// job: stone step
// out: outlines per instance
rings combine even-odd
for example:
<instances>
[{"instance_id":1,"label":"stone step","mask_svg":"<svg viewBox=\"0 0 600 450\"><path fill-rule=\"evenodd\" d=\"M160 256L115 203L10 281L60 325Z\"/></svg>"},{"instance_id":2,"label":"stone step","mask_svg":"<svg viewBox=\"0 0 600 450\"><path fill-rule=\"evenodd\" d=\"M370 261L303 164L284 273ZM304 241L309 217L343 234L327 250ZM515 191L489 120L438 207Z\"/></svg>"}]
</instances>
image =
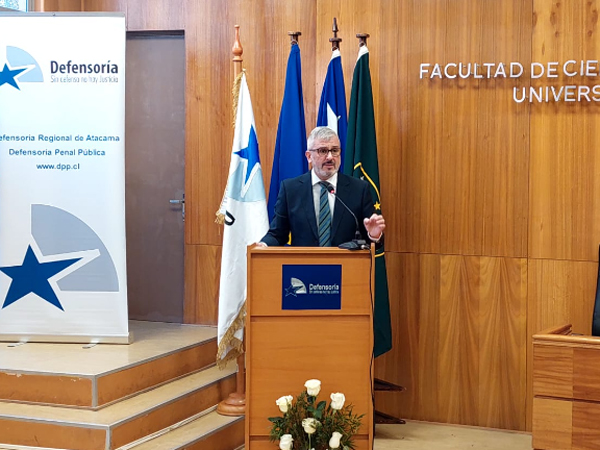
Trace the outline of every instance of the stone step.
<instances>
[{"instance_id":1,"label":"stone step","mask_svg":"<svg viewBox=\"0 0 600 450\"><path fill-rule=\"evenodd\" d=\"M217 346L215 328L192 325L130 321L130 329L133 336L133 343L129 345L100 344L92 347L79 344L62 344L30 343L14 346L4 343L0 344L0 401L21 402L66 406L90 409L98 409L214 364Z\"/></svg>"},{"instance_id":2,"label":"stone step","mask_svg":"<svg viewBox=\"0 0 600 450\"><path fill-rule=\"evenodd\" d=\"M220 416L214 410L210 413L182 426L171 430L155 438L136 445L125 447L119 450L218 450L231 450L243 448L244 440L244 417L234 417Z\"/></svg>"},{"instance_id":3,"label":"stone step","mask_svg":"<svg viewBox=\"0 0 600 450\"><path fill-rule=\"evenodd\" d=\"M201 412L212 408L229 394L235 390L235 375L236 367L234 363L223 370L213 367L191 374L138 395L118 402L98 410L87 410L64 407L15 403L0 403L0 447L16 445L57 449L88 450L113 450L174 425Z\"/></svg>"}]
</instances>

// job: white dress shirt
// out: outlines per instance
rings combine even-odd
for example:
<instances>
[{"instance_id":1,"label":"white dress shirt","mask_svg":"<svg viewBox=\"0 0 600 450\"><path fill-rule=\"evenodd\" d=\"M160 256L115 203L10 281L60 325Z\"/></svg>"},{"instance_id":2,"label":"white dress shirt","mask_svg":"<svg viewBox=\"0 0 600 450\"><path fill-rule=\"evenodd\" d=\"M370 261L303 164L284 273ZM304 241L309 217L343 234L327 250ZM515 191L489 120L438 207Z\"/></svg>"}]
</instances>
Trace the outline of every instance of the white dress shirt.
<instances>
[{"instance_id":1,"label":"white dress shirt","mask_svg":"<svg viewBox=\"0 0 600 450\"><path fill-rule=\"evenodd\" d=\"M322 180L315 174L314 170L311 170L311 180L313 192L313 196L314 206L317 226L318 228L319 220L320 204L321 186L318 182L325 181L329 183L334 187L334 193L337 189L338 172L334 174L327 180ZM332 222L333 222L335 199L334 194L328 192L328 200Z\"/></svg>"}]
</instances>

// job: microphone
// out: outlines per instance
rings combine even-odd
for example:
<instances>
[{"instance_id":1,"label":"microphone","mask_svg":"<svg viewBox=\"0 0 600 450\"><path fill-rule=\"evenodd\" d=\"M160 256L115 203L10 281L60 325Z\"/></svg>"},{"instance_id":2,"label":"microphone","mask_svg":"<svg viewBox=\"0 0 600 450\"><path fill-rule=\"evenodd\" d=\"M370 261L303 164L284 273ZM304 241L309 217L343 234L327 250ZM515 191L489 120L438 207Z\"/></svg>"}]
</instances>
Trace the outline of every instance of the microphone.
<instances>
[{"instance_id":1,"label":"microphone","mask_svg":"<svg viewBox=\"0 0 600 450\"><path fill-rule=\"evenodd\" d=\"M326 181L320 181L319 184L324 187L329 193L333 194L336 198L346 209L352 216L354 218L356 227L355 230L355 238L351 241L343 243L338 246L339 248L351 250L368 249L369 247L366 242L362 237L360 231L359 224L358 220L356 216L353 212L337 194L333 185Z\"/></svg>"}]
</instances>

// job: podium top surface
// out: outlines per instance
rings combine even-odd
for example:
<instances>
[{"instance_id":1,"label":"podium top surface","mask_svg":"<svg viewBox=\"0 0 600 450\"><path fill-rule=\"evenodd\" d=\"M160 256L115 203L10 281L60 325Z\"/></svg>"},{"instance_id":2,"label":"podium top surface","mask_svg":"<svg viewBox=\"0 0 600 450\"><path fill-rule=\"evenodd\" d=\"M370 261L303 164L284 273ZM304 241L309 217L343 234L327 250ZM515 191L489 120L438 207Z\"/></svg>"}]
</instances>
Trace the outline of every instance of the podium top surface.
<instances>
[{"instance_id":1,"label":"podium top surface","mask_svg":"<svg viewBox=\"0 0 600 450\"><path fill-rule=\"evenodd\" d=\"M593 347L600 349L600 337L588 335L574 334L572 331L572 324L565 324L567 325L558 326L547 329L533 335L533 344L536 345L544 344L564 346Z\"/></svg>"},{"instance_id":2,"label":"podium top surface","mask_svg":"<svg viewBox=\"0 0 600 450\"><path fill-rule=\"evenodd\" d=\"M310 247L288 246L282 246L260 247L255 246L249 248L249 253L256 254L266 253L273 254L273 253L280 254L305 254L310 253L318 255L352 255L356 254L369 255L372 253L368 250L352 250L342 249L335 247Z\"/></svg>"}]
</instances>

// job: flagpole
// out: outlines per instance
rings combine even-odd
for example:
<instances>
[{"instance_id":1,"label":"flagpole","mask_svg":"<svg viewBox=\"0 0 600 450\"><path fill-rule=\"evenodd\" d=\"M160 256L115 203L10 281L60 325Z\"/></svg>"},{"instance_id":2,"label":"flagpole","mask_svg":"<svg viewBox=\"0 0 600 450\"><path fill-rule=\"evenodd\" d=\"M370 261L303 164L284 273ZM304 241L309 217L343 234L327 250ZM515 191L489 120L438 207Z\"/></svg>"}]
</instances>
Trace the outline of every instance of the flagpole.
<instances>
[{"instance_id":1,"label":"flagpole","mask_svg":"<svg viewBox=\"0 0 600 450\"><path fill-rule=\"evenodd\" d=\"M367 40L370 36L370 34L366 33L357 33L356 36L359 40L359 47L366 46L367 44Z\"/></svg>"},{"instance_id":2,"label":"flagpole","mask_svg":"<svg viewBox=\"0 0 600 450\"><path fill-rule=\"evenodd\" d=\"M220 415L231 416L240 416L245 415L246 410L245 389L245 354L243 351L237 358L238 371L236 373L236 391L228 396L228 398L220 402L217 406L217 411ZM235 25L235 38L232 50L233 57L234 81L242 71L243 57L242 59L243 50L240 39L239 25Z\"/></svg>"},{"instance_id":3,"label":"flagpole","mask_svg":"<svg viewBox=\"0 0 600 450\"><path fill-rule=\"evenodd\" d=\"M374 424L405 424L404 420L379 411L374 407ZM373 386L373 391L404 391L405 387L374 377ZM377 305L378 281L377 264L380 262L386 263L383 257L383 251L381 248L381 253L375 256L376 262L374 266L375 280L375 305ZM363 147L359 158L362 171L365 166L365 161L366 155L365 151L369 145L368 139L357 144ZM371 36L367 33L357 33L356 37L359 41L359 55L362 48L367 46L367 39ZM352 128L353 138L353 142L356 138L357 118L356 110L360 107L356 106L352 118L355 122ZM351 110L353 109L352 105L353 99L358 103L358 95L354 96L355 83L353 82L351 98ZM377 174L375 186L378 190L379 187L377 162L374 169ZM351 164L349 174L353 174L353 169L357 159L350 160ZM376 312L377 306L375 306L374 317L374 328L377 328L377 314ZM354 150L356 150L356 142L354 142L352 155L354 159ZM384 291L387 297L387 282L386 280ZM369 92L371 89L371 82L369 78L368 82ZM373 141L375 156L376 154L376 145ZM371 114L374 113L371 99ZM377 339L376 337L374 351L377 346ZM385 277L385 265L383 265L383 272ZM363 132L363 136L370 135ZM375 136L375 130L373 130L373 136ZM373 118L373 127L375 126ZM376 202L379 203L379 198ZM377 259L381 256L381 259ZM372 398L375 400L375 396Z\"/></svg>"},{"instance_id":4,"label":"flagpole","mask_svg":"<svg viewBox=\"0 0 600 450\"><path fill-rule=\"evenodd\" d=\"M332 46L332 51L339 50L340 50L340 44L343 40L337 36L339 29L337 23L337 19L335 16L333 19L333 25L332 27L333 37L328 39Z\"/></svg>"},{"instance_id":5,"label":"flagpole","mask_svg":"<svg viewBox=\"0 0 600 450\"><path fill-rule=\"evenodd\" d=\"M267 204L269 217L272 221L275 214L275 207L282 181L305 173L308 169L308 164L305 156L306 150L306 124L304 112L304 104L301 73L301 63L299 41L300 31L289 31L290 43L284 88L275 143L268 200Z\"/></svg>"},{"instance_id":6,"label":"flagpole","mask_svg":"<svg viewBox=\"0 0 600 450\"><path fill-rule=\"evenodd\" d=\"M288 34L290 37L290 43L293 47L293 45L298 45L298 37L302 35L303 34L299 31L289 31Z\"/></svg>"}]
</instances>

